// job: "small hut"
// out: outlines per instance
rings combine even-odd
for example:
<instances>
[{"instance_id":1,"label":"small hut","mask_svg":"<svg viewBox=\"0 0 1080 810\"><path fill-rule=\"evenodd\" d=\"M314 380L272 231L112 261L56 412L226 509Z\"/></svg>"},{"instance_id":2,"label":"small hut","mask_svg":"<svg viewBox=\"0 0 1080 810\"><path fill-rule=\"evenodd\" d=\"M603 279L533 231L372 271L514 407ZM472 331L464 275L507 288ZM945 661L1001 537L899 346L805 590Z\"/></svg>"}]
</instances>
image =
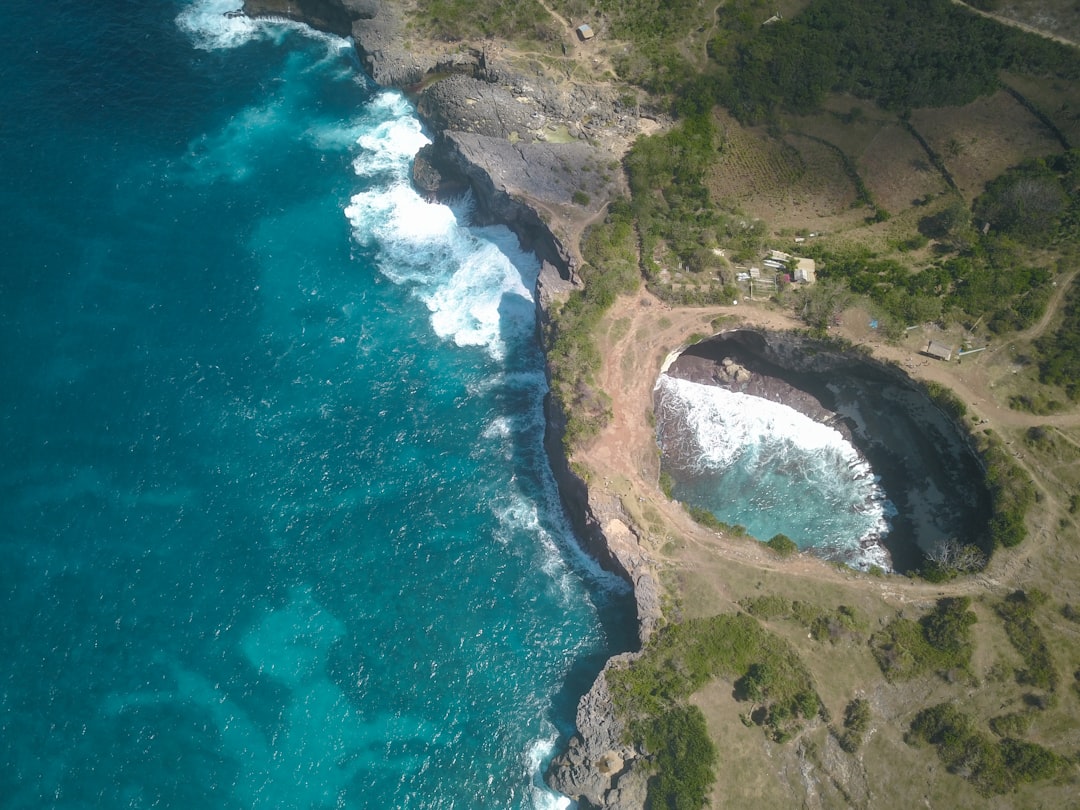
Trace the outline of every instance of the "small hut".
<instances>
[{"instance_id":1,"label":"small hut","mask_svg":"<svg viewBox=\"0 0 1080 810\"><path fill-rule=\"evenodd\" d=\"M582 24L577 27L576 32L581 41L589 41L596 35L590 25L586 24Z\"/></svg>"},{"instance_id":2,"label":"small hut","mask_svg":"<svg viewBox=\"0 0 1080 810\"><path fill-rule=\"evenodd\" d=\"M811 284L816 281L816 263L813 259L805 258L797 258L795 262L795 270L794 274L795 280L804 283Z\"/></svg>"},{"instance_id":3,"label":"small hut","mask_svg":"<svg viewBox=\"0 0 1080 810\"><path fill-rule=\"evenodd\" d=\"M947 361L951 360L953 352L952 347L939 341L931 340L926 348L924 353L935 358Z\"/></svg>"}]
</instances>

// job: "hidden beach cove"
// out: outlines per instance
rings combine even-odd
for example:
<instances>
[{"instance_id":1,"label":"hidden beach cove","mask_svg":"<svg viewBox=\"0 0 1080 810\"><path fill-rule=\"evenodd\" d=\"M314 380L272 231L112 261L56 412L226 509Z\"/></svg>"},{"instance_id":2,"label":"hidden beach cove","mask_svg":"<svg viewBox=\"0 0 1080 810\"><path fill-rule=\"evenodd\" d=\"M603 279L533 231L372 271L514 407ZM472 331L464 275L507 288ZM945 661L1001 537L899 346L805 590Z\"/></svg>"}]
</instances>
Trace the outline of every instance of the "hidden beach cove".
<instances>
[{"instance_id":1,"label":"hidden beach cove","mask_svg":"<svg viewBox=\"0 0 1080 810\"><path fill-rule=\"evenodd\" d=\"M473 51L426 41L405 29L396 4L371 0L246 0L241 13L251 19L289 20L352 39L364 70L379 85L405 91L434 140L418 152L412 176L416 188L433 199L451 199L471 192L477 224L505 224L542 263L536 289L537 323L542 342L551 334L549 313L580 285L578 240L585 226L603 216L606 201L622 189L618 171L601 170L619 159L636 136L659 126L603 86L556 85L536 76L516 72L500 62L498 42ZM799 545L853 566L912 571L942 540L979 544L989 508L980 465L961 430L904 373L867 356L787 332L752 327L698 341L661 368L640 368L638 374L656 379L655 410L664 468L675 478L674 498L693 501L695 482L685 456L701 457L700 447L688 446L692 417L677 405L695 397L679 386L703 384L726 396L755 396L786 405L829 434L842 454L839 462L863 488L845 508L866 524L847 546L794 537ZM562 404L549 394L545 400L545 446L563 505L586 552L633 587L640 643L644 644L663 619L658 573L620 499L599 492L600 482L587 483L572 470L562 443L567 422ZM591 807L643 808L649 775L636 750L627 744L603 676L598 678L578 706L576 734L548 768L547 779L552 788ZM606 667L621 666L634 652L611 658Z\"/></svg>"}]
</instances>

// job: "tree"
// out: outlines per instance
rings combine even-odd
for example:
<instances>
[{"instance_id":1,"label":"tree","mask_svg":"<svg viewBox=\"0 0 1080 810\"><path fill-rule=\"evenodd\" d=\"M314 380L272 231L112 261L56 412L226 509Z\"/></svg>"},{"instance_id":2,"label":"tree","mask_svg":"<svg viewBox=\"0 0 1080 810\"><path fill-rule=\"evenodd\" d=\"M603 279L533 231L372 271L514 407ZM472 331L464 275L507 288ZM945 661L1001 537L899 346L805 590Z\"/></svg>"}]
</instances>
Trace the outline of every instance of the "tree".
<instances>
[{"instance_id":1,"label":"tree","mask_svg":"<svg viewBox=\"0 0 1080 810\"><path fill-rule=\"evenodd\" d=\"M847 308L854 298L842 282L829 279L825 279L809 286L804 296L801 317L806 324L814 329L825 330L842 311Z\"/></svg>"},{"instance_id":2,"label":"tree","mask_svg":"<svg viewBox=\"0 0 1080 810\"><path fill-rule=\"evenodd\" d=\"M941 543L937 548L926 554L927 559L944 569L960 573L968 573L982 570L986 565L987 560L984 552L976 546L969 544L962 544L954 538L949 538Z\"/></svg>"}]
</instances>

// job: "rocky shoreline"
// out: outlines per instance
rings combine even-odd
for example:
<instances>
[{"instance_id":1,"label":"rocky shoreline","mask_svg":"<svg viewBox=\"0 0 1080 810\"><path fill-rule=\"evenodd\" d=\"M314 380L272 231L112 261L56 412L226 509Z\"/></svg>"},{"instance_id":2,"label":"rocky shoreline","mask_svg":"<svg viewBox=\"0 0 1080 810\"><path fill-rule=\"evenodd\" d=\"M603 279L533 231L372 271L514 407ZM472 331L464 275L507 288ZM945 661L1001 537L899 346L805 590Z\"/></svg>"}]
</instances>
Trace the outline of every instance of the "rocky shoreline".
<instances>
[{"instance_id":1,"label":"rocky shoreline","mask_svg":"<svg viewBox=\"0 0 1080 810\"><path fill-rule=\"evenodd\" d=\"M609 88L552 81L512 70L492 59L485 49L461 49L427 43L421 49L406 49L404 22L398 4L381 0L244 0L243 13L253 18L290 19L339 36L351 36L364 69L378 85L408 91L425 126L435 138L416 158L414 184L433 199L447 199L470 189L475 199L477 224L503 223L543 262L536 290L538 332L543 341L551 307L578 285L574 246L565 233L566 222L597 214L622 187L621 172L608 170L622 155L599 143L628 142L637 130L637 110L625 106ZM567 752L555 758L546 777L551 786L587 807L634 810L644 807L648 778L638 752L622 743L622 730L602 673L578 705L575 734ZM644 644L661 618L660 589L650 559L645 555L630 523L616 506L598 509L590 500L587 484L571 470L562 442L566 420L561 404L549 394L545 401L545 446L564 506L585 551L632 586L637 607L639 641ZM628 653L611 658L604 667L622 666L635 654Z\"/></svg>"},{"instance_id":2,"label":"rocky shoreline","mask_svg":"<svg viewBox=\"0 0 1080 810\"><path fill-rule=\"evenodd\" d=\"M898 513L890 519L892 528L880 542L890 555L894 569L904 573L920 568L926 553L934 553L946 539L986 548L988 541L989 494L985 486L981 461L971 447L966 429L941 410L903 371L840 345L794 333L773 333L750 330L735 330L714 336L686 349L668 368L667 374L700 383L717 385L784 404L841 432L868 462Z\"/></svg>"}]
</instances>

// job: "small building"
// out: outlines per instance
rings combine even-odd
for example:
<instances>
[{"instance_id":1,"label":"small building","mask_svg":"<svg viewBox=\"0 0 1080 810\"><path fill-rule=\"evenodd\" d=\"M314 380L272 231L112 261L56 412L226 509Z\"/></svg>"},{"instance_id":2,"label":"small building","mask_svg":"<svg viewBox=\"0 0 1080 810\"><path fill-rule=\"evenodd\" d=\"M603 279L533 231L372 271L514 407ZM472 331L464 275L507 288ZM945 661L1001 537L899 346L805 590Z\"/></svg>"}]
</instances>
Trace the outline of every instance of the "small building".
<instances>
[{"instance_id":1,"label":"small building","mask_svg":"<svg viewBox=\"0 0 1080 810\"><path fill-rule=\"evenodd\" d=\"M816 263L813 259L805 258L797 258L795 262L794 275L794 279L799 282L808 283L814 283L816 280Z\"/></svg>"},{"instance_id":2,"label":"small building","mask_svg":"<svg viewBox=\"0 0 1080 810\"><path fill-rule=\"evenodd\" d=\"M581 24L576 29L576 33L581 41L587 41L592 39L596 35L590 25L586 24Z\"/></svg>"},{"instance_id":3,"label":"small building","mask_svg":"<svg viewBox=\"0 0 1080 810\"><path fill-rule=\"evenodd\" d=\"M924 352L929 356L947 361L951 360L953 352L952 347L939 341L931 340Z\"/></svg>"}]
</instances>

